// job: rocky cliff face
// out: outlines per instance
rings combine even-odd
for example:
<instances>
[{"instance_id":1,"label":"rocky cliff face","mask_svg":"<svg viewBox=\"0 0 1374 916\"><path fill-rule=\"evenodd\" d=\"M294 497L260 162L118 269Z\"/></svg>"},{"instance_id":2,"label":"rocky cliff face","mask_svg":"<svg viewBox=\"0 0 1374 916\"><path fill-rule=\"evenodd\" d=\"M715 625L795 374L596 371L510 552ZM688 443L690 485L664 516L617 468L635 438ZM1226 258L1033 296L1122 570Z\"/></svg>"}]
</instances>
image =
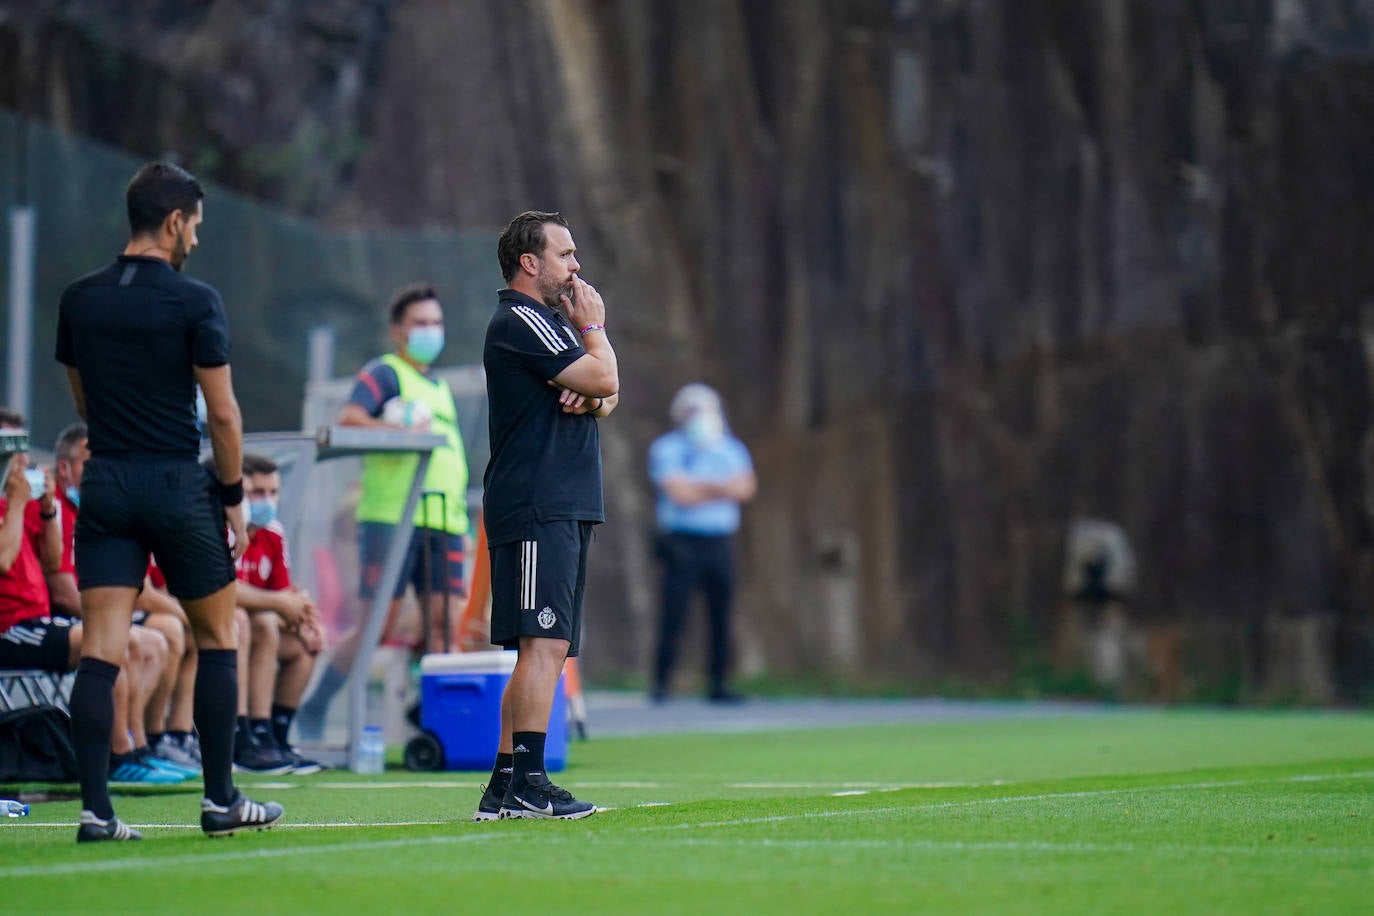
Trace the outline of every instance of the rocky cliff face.
<instances>
[{"instance_id":1,"label":"rocky cliff face","mask_svg":"<svg viewBox=\"0 0 1374 916\"><path fill-rule=\"evenodd\" d=\"M313 29L291 4L205 4L192 27L204 52L149 52L126 36L154 27L108 17L108 42L204 87L186 90L207 123L236 112L209 61L234 62L234 80L283 92L261 121L288 137L293 120L321 117L364 141L345 167L312 175L331 191L307 202L339 223L444 224L497 228L523 207L560 208L572 218L587 273L607 295L625 374L625 406L605 428L611 523L600 539L591 599L598 648L587 661L598 672L641 670L654 612L644 451L677 384L703 378L725 391L735 427L755 451L762 488L745 526L739 611L745 666L860 680L1011 680L1034 673L1054 639L1075 632L1064 604L1065 533L1079 517L1115 521L1131 540L1138 574L1117 639L1139 686L1172 695L1360 697L1374 680L1371 369L1374 341L1374 3L1362 0L964 2L960 0L815 0L664 4L583 0L321 4L346 31L359 86L324 65L340 45L299 43ZM237 52L245 45L298 49L288 58Z\"/></svg>"}]
</instances>

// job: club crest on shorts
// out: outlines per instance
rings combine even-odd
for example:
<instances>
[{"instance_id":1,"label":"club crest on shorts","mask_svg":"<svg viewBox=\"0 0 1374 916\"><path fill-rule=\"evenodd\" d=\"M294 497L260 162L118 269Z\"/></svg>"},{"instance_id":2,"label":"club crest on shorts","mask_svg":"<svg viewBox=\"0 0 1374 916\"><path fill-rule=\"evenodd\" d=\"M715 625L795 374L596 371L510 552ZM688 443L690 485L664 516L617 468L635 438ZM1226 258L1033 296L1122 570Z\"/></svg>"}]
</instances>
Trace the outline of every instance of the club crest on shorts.
<instances>
[{"instance_id":1,"label":"club crest on shorts","mask_svg":"<svg viewBox=\"0 0 1374 916\"><path fill-rule=\"evenodd\" d=\"M537 623L543 629L547 630L552 628L557 622L557 616L551 607L545 606L539 613L537 617Z\"/></svg>"}]
</instances>

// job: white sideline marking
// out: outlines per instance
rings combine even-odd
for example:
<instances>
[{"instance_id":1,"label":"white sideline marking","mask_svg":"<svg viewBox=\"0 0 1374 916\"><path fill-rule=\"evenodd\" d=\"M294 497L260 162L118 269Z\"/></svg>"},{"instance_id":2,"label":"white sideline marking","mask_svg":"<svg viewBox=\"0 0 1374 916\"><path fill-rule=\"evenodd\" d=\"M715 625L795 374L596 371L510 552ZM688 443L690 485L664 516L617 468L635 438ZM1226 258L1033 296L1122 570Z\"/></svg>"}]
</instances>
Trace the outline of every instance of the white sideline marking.
<instances>
[{"instance_id":1,"label":"white sideline marking","mask_svg":"<svg viewBox=\"0 0 1374 916\"><path fill-rule=\"evenodd\" d=\"M871 790L865 789L861 789L857 790L847 790L830 793L834 797L857 796L869 795Z\"/></svg>"},{"instance_id":2,"label":"white sideline marking","mask_svg":"<svg viewBox=\"0 0 1374 916\"><path fill-rule=\"evenodd\" d=\"M397 827L430 826L443 826L467 820L459 817L456 821L403 821L381 822L347 822L315 823L289 822L275 824L271 830L295 829ZM200 826L196 824L141 823L127 825L138 830L201 830ZM6 826L36 828L70 828L78 825L73 822L26 822Z\"/></svg>"},{"instance_id":3,"label":"white sideline marking","mask_svg":"<svg viewBox=\"0 0 1374 916\"><path fill-rule=\"evenodd\" d=\"M1192 789L1223 788L1272 783L1285 783L1364 779L1374 778L1374 771L1345 774L1316 774L1280 778L1201 782L1054 793L1004 796L999 797L902 806L824 811L718 821L659 825L637 828L639 832L650 832L738 826L810 819L928 811L938 809L992 805L1059 799L1085 798L1137 793L1176 791Z\"/></svg>"},{"instance_id":4,"label":"white sideline marking","mask_svg":"<svg viewBox=\"0 0 1374 916\"><path fill-rule=\"evenodd\" d=\"M404 782L400 781L371 783L362 781L354 782L322 782L307 784L309 788L332 789L391 789L414 788L449 788L480 789L483 783L475 781L455 781L433 780L427 781ZM305 783L296 783L296 787L306 787Z\"/></svg>"},{"instance_id":5,"label":"white sideline marking","mask_svg":"<svg viewBox=\"0 0 1374 916\"><path fill-rule=\"evenodd\" d=\"M667 843L677 846L820 849L854 848L969 851L974 852L1074 852L1124 854L1160 852L1184 855L1241 855L1255 853L1301 854L1321 856L1367 858L1372 850L1366 847L1331 847L1278 844L1247 846L1200 846L1117 843L1104 844L1092 843L1036 841L884 840L847 839L825 840L787 840L748 838L735 839L683 837L664 839ZM616 841L623 838L597 833L598 841Z\"/></svg>"},{"instance_id":6,"label":"white sideline marking","mask_svg":"<svg viewBox=\"0 0 1374 916\"><path fill-rule=\"evenodd\" d=\"M459 844L528 835L525 831L496 833L479 831L420 838L332 843L298 847L271 847L243 851L0 867L0 879L153 869L179 865L194 865L371 850ZM714 828L842 816L858 816L1046 800L1268 784L1373 779L1374 771L1342 774L1313 774L1279 778L1202 782L988 798L929 804L815 812L708 822L640 827L628 833L675 831L693 828ZM1131 844L1059 844L1031 841L1021 843L913 841L904 844L913 848L985 849L1110 852L1136 852L1145 849L1163 849L1191 854L1216 852L1241 854L1274 849L1286 854L1299 850L1316 854L1369 856L1369 849L1280 846L1268 847L1138 847ZM782 841L763 839L719 840L670 840L673 844L766 845L813 844L820 846L855 844L870 841ZM591 831L577 836L613 841L626 835ZM379 827L375 824L318 825L319 826ZM56 826L71 827L70 822Z\"/></svg>"},{"instance_id":7,"label":"white sideline marking","mask_svg":"<svg viewBox=\"0 0 1374 916\"><path fill-rule=\"evenodd\" d=\"M423 781L335 782L254 782L245 784L254 789L279 790L304 788L359 790L427 788L436 789L480 789L484 783L479 781L427 780ZM660 782L579 782L578 787L627 789L662 788L667 784Z\"/></svg>"},{"instance_id":8,"label":"white sideline marking","mask_svg":"<svg viewBox=\"0 0 1374 916\"><path fill-rule=\"evenodd\" d=\"M464 834L432 837L344 843L282 848L274 847L224 853L188 854L164 857L149 857L5 867L0 869L0 879L154 869L170 866L257 860L275 860L286 857L437 845L453 845L474 842L480 842L522 835L514 832L493 833L487 832L470 832Z\"/></svg>"},{"instance_id":9,"label":"white sideline marking","mask_svg":"<svg viewBox=\"0 0 1374 916\"><path fill-rule=\"evenodd\" d=\"M903 783L866 781L860 782L851 781L837 782L740 782L727 784L727 788L752 789L843 789L854 788L881 789L889 791L897 791L907 789L960 788L971 788L1002 785L1004 781L997 780L986 783L968 782L935 782Z\"/></svg>"}]
</instances>

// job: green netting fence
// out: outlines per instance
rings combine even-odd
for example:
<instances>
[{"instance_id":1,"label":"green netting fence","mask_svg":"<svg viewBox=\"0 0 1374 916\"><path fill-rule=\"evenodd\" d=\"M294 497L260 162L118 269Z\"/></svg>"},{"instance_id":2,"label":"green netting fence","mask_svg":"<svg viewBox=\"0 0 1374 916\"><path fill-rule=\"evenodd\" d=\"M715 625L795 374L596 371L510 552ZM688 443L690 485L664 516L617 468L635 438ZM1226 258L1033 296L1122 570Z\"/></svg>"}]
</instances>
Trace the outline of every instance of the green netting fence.
<instances>
[{"instance_id":1,"label":"green netting fence","mask_svg":"<svg viewBox=\"0 0 1374 916\"><path fill-rule=\"evenodd\" d=\"M385 301L393 288L421 278L438 286L446 313L448 343L438 365L455 366L480 362L482 335L502 282L495 258L495 232L413 231L337 231L208 184L200 246L187 263L186 272L217 287L224 297L231 325L235 381L248 430L284 430L301 428L308 330L326 322L336 330L336 373L347 375L390 345L386 334ZM30 120L24 126L13 112L0 111L0 212L25 198L36 210L37 251L30 422L37 447L47 445L74 416L62 370L52 359L57 306L62 289L76 277L101 267L121 251L128 235L123 196L126 183L144 160ZM3 220L0 253L8 276L9 222Z\"/></svg>"}]
</instances>

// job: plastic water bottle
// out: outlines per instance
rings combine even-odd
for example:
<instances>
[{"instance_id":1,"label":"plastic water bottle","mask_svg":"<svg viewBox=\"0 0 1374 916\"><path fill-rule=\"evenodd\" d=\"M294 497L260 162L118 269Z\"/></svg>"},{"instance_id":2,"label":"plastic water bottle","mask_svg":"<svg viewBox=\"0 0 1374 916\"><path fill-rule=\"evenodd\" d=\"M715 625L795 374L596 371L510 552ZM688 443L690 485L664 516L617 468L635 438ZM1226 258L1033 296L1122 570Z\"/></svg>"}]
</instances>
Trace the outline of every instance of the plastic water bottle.
<instances>
[{"instance_id":1,"label":"plastic water bottle","mask_svg":"<svg viewBox=\"0 0 1374 916\"><path fill-rule=\"evenodd\" d=\"M385 741L382 728L378 726L365 726L361 735L356 773L369 775L382 774L385 768Z\"/></svg>"},{"instance_id":2,"label":"plastic water bottle","mask_svg":"<svg viewBox=\"0 0 1374 916\"><path fill-rule=\"evenodd\" d=\"M0 813L7 817L14 818L28 816L30 812L30 806L16 800L0 799Z\"/></svg>"}]
</instances>

